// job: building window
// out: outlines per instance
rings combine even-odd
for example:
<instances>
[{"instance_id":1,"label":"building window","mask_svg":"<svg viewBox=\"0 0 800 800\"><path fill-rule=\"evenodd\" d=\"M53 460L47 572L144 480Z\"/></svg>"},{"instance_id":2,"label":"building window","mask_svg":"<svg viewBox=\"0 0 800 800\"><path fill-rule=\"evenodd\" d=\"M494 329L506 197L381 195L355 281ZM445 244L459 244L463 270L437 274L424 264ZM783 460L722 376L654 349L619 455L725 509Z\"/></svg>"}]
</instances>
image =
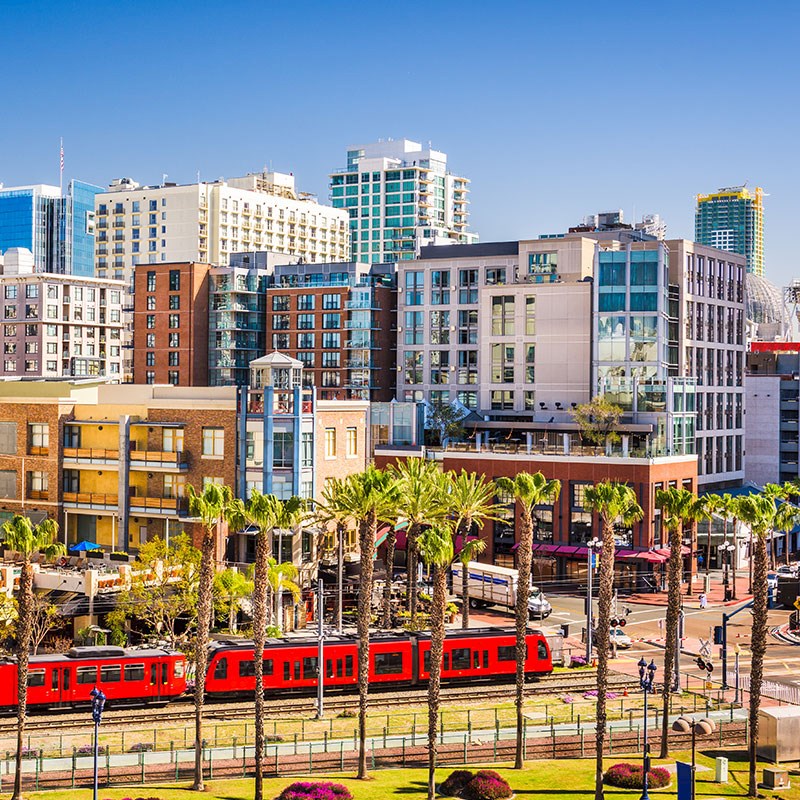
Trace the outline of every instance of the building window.
<instances>
[{"instance_id":1,"label":"building window","mask_svg":"<svg viewBox=\"0 0 800 800\"><path fill-rule=\"evenodd\" d=\"M202 455L205 457L224 457L224 429L220 428L202 428Z\"/></svg>"},{"instance_id":2,"label":"building window","mask_svg":"<svg viewBox=\"0 0 800 800\"><path fill-rule=\"evenodd\" d=\"M325 458L336 458L336 428L325 428Z\"/></svg>"},{"instance_id":3,"label":"building window","mask_svg":"<svg viewBox=\"0 0 800 800\"><path fill-rule=\"evenodd\" d=\"M180 280L181 276L179 270L169 270L169 291L180 291Z\"/></svg>"},{"instance_id":4,"label":"building window","mask_svg":"<svg viewBox=\"0 0 800 800\"><path fill-rule=\"evenodd\" d=\"M289 311L290 306L289 305L290 300L289 296L283 295L277 295L272 297L272 310L278 312L285 311Z\"/></svg>"},{"instance_id":5,"label":"building window","mask_svg":"<svg viewBox=\"0 0 800 800\"><path fill-rule=\"evenodd\" d=\"M448 305L450 302L450 270L436 270L431 272L431 305Z\"/></svg>"},{"instance_id":6,"label":"building window","mask_svg":"<svg viewBox=\"0 0 800 800\"><path fill-rule=\"evenodd\" d=\"M348 427L346 430L346 456L351 457L357 456L357 429L354 427Z\"/></svg>"},{"instance_id":7,"label":"building window","mask_svg":"<svg viewBox=\"0 0 800 800\"><path fill-rule=\"evenodd\" d=\"M49 447L49 425L45 423L34 423L29 425L30 447L30 453L34 455L47 455Z\"/></svg>"},{"instance_id":8,"label":"building window","mask_svg":"<svg viewBox=\"0 0 800 800\"><path fill-rule=\"evenodd\" d=\"M169 310L180 310L180 295L169 295Z\"/></svg>"},{"instance_id":9,"label":"building window","mask_svg":"<svg viewBox=\"0 0 800 800\"><path fill-rule=\"evenodd\" d=\"M492 297L491 314L492 326L492 335L499 336L510 336L515 334L514 307L514 296L499 296L497 297Z\"/></svg>"},{"instance_id":10,"label":"building window","mask_svg":"<svg viewBox=\"0 0 800 800\"><path fill-rule=\"evenodd\" d=\"M315 339L315 335L312 333L303 333L297 335L297 343L298 349L313 349L315 345L314 343Z\"/></svg>"},{"instance_id":11,"label":"building window","mask_svg":"<svg viewBox=\"0 0 800 800\"><path fill-rule=\"evenodd\" d=\"M146 309L149 311L156 311L156 295L148 295L146 299Z\"/></svg>"},{"instance_id":12,"label":"building window","mask_svg":"<svg viewBox=\"0 0 800 800\"><path fill-rule=\"evenodd\" d=\"M288 333L274 333L272 336L272 350L285 350L289 348L290 344L289 345L290 338Z\"/></svg>"},{"instance_id":13,"label":"building window","mask_svg":"<svg viewBox=\"0 0 800 800\"><path fill-rule=\"evenodd\" d=\"M179 355L180 355L178 351L173 351L168 353L168 366L179 366Z\"/></svg>"},{"instance_id":14,"label":"building window","mask_svg":"<svg viewBox=\"0 0 800 800\"><path fill-rule=\"evenodd\" d=\"M408 270L405 275L406 305L410 306L419 305L423 305L424 279L424 271L412 270Z\"/></svg>"},{"instance_id":15,"label":"building window","mask_svg":"<svg viewBox=\"0 0 800 800\"><path fill-rule=\"evenodd\" d=\"M162 435L162 448L164 452L182 452L184 448L184 430L181 428L164 428Z\"/></svg>"},{"instance_id":16,"label":"building window","mask_svg":"<svg viewBox=\"0 0 800 800\"><path fill-rule=\"evenodd\" d=\"M514 391L491 391L491 410L514 410Z\"/></svg>"},{"instance_id":17,"label":"building window","mask_svg":"<svg viewBox=\"0 0 800 800\"><path fill-rule=\"evenodd\" d=\"M323 315L323 328L328 329L339 329L341 326L341 315L338 313L327 313Z\"/></svg>"},{"instance_id":18,"label":"building window","mask_svg":"<svg viewBox=\"0 0 800 800\"><path fill-rule=\"evenodd\" d=\"M315 308L315 295L299 295L297 299L297 307L298 311L313 311Z\"/></svg>"},{"instance_id":19,"label":"building window","mask_svg":"<svg viewBox=\"0 0 800 800\"><path fill-rule=\"evenodd\" d=\"M273 467L292 467L294 463L294 437L291 431L275 431L273 439L274 443L273 456Z\"/></svg>"},{"instance_id":20,"label":"building window","mask_svg":"<svg viewBox=\"0 0 800 800\"><path fill-rule=\"evenodd\" d=\"M526 356L525 361L525 383L535 383L535 345L531 344L525 345L525 352Z\"/></svg>"},{"instance_id":21,"label":"building window","mask_svg":"<svg viewBox=\"0 0 800 800\"><path fill-rule=\"evenodd\" d=\"M458 344L477 344L478 330L478 312L476 308L475 310L458 310Z\"/></svg>"},{"instance_id":22,"label":"building window","mask_svg":"<svg viewBox=\"0 0 800 800\"><path fill-rule=\"evenodd\" d=\"M404 317L405 326L404 335L404 342L408 345L422 345L424 342L424 329L423 325L424 315L424 311L406 311Z\"/></svg>"},{"instance_id":23,"label":"building window","mask_svg":"<svg viewBox=\"0 0 800 800\"><path fill-rule=\"evenodd\" d=\"M175 370L169 370L168 373L168 383L172 385L177 386L180 380L179 371Z\"/></svg>"},{"instance_id":24,"label":"building window","mask_svg":"<svg viewBox=\"0 0 800 800\"><path fill-rule=\"evenodd\" d=\"M168 346L171 348L176 348L180 346L180 333L169 333L168 338Z\"/></svg>"},{"instance_id":25,"label":"building window","mask_svg":"<svg viewBox=\"0 0 800 800\"><path fill-rule=\"evenodd\" d=\"M478 369L477 365L478 357L478 352L475 350L462 350L458 352L458 359L457 382L460 384L478 384Z\"/></svg>"},{"instance_id":26,"label":"building window","mask_svg":"<svg viewBox=\"0 0 800 800\"><path fill-rule=\"evenodd\" d=\"M154 351L146 351L146 366L155 366L155 355Z\"/></svg>"},{"instance_id":27,"label":"building window","mask_svg":"<svg viewBox=\"0 0 800 800\"><path fill-rule=\"evenodd\" d=\"M476 304L478 301L478 269L461 269L459 272L459 304Z\"/></svg>"},{"instance_id":28,"label":"building window","mask_svg":"<svg viewBox=\"0 0 800 800\"><path fill-rule=\"evenodd\" d=\"M180 327L180 314L168 314L168 327L171 329L176 329Z\"/></svg>"},{"instance_id":29,"label":"building window","mask_svg":"<svg viewBox=\"0 0 800 800\"><path fill-rule=\"evenodd\" d=\"M485 285L504 285L506 282L506 267L498 267L496 268L487 268L485 272Z\"/></svg>"},{"instance_id":30,"label":"building window","mask_svg":"<svg viewBox=\"0 0 800 800\"><path fill-rule=\"evenodd\" d=\"M186 476L178 474L165 474L163 486L164 497L168 499L174 499L183 498L185 495Z\"/></svg>"},{"instance_id":31,"label":"building window","mask_svg":"<svg viewBox=\"0 0 800 800\"><path fill-rule=\"evenodd\" d=\"M46 499L48 491L48 473L41 471L34 471L29 473L29 483L30 499Z\"/></svg>"},{"instance_id":32,"label":"building window","mask_svg":"<svg viewBox=\"0 0 800 800\"><path fill-rule=\"evenodd\" d=\"M409 384L423 384L423 353L420 351L404 351L404 383Z\"/></svg>"},{"instance_id":33,"label":"building window","mask_svg":"<svg viewBox=\"0 0 800 800\"><path fill-rule=\"evenodd\" d=\"M315 319L313 314L299 314L297 317L297 328L300 330L314 330L314 319Z\"/></svg>"},{"instance_id":34,"label":"building window","mask_svg":"<svg viewBox=\"0 0 800 800\"><path fill-rule=\"evenodd\" d=\"M313 467L314 463L314 457L313 448L314 446L313 433L309 432L303 432L301 435L301 467Z\"/></svg>"},{"instance_id":35,"label":"building window","mask_svg":"<svg viewBox=\"0 0 800 800\"><path fill-rule=\"evenodd\" d=\"M156 271L147 271L147 278L146 291L151 292L156 292Z\"/></svg>"},{"instance_id":36,"label":"building window","mask_svg":"<svg viewBox=\"0 0 800 800\"><path fill-rule=\"evenodd\" d=\"M430 383L434 385L447 384L450 382L449 373L449 360L450 352L446 350L436 350L430 352Z\"/></svg>"},{"instance_id":37,"label":"building window","mask_svg":"<svg viewBox=\"0 0 800 800\"><path fill-rule=\"evenodd\" d=\"M155 383L155 371L146 371L145 376L145 380L146 384L151 385Z\"/></svg>"},{"instance_id":38,"label":"building window","mask_svg":"<svg viewBox=\"0 0 800 800\"><path fill-rule=\"evenodd\" d=\"M340 368L340 359L341 355L339 352L331 351L331 352L322 352L322 368Z\"/></svg>"},{"instance_id":39,"label":"building window","mask_svg":"<svg viewBox=\"0 0 800 800\"><path fill-rule=\"evenodd\" d=\"M323 310L337 310L341 308L341 294L323 294Z\"/></svg>"},{"instance_id":40,"label":"building window","mask_svg":"<svg viewBox=\"0 0 800 800\"><path fill-rule=\"evenodd\" d=\"M340 349L340 333L322 333L322 349Z\"/></svg>"},{"instance_id":41,"label":"building window","mask_svg":"<svg viewBox=\"0 0 800 800\"><path fill-rule=\"evenodd\" d=\"M146 327L149 329L155 329L155 315L149 314L146 317Z\"/></svg>"},{"instance_id":42,"label":"building window","mask_svg":"<svg viewBox=\"0 0 800 800\"><path fill-rule=\"evenodd\" d=\"M526 305L525 307L526 315L525 322L526 326L525 335L535 335L535 307L536 297L532 295L525 298Z\"/></svg>"}]
</instances>

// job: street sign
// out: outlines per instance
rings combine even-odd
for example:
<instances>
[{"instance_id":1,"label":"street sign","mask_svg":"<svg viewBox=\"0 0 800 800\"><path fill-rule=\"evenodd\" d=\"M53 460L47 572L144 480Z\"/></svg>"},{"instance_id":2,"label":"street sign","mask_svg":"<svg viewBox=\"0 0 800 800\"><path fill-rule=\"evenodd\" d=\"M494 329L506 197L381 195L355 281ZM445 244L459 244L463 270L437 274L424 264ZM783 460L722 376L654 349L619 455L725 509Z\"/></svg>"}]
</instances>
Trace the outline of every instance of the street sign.
<instances>
[{"instance_id":1,"label":"street sign","mask_svg":"<svg viewBox=\"0 0 800 800\"><path fill-rule=\"evenodd\" d=\"M699 640L701 644L700 652L702 656L706 657L710 656L711 652L710 641L700 638Z\"/></svg>"},{"instance_id":2,"label":"street sign","mask_svg":"<svg viewBox=\"0 0 800 800\"><path fill-rule=\"evenodd\" d=\"M799 611L800 611L800 597L797 597L794 603L794 607Z\"/></svg>"}]
</instances>

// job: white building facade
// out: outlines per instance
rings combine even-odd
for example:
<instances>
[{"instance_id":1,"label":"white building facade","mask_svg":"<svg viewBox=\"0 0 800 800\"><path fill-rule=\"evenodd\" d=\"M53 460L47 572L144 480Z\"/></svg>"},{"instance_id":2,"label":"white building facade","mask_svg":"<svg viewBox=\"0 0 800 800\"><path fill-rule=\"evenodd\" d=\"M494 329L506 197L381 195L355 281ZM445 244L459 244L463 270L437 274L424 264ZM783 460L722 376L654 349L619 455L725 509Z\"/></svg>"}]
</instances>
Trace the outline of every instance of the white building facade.
<instances>
[{"instance_id":1,"label":"white building facade","mask_svg":"<svg viewBox=\"0 0 800 800\"><path fill-rule=\"evenodd\" d=\"M130 281L133 268L140 264L168 262L195 262L228 265L230 253L265 250L297 256L308 262L327 262L349 259L348 213L318 203L313 196L296 192L293 175L266 172L218 182L181 185L167 183L152 187L141 186L128 179L114 180L107 191L96 196L96 276Z\"/></svg>"}]
</instances>

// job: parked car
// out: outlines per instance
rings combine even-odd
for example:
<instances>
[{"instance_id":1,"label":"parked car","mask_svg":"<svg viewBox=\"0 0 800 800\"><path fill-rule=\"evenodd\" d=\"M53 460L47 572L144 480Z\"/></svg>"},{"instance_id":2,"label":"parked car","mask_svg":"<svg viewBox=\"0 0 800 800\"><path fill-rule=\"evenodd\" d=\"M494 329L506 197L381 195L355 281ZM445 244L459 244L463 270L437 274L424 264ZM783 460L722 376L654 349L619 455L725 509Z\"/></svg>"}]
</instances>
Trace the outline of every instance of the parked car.
<instances>
[{"instance_id":1,"label":"parked car","mask_svg":"<svg viewBox=\"0 0 800 800\"><path fill-rule=\"evenodd\" d=\"M776 573L778 577L784 576L789 577L797 577L798 573L798 565L783 565L777 568Z\"/></svg>"},{"instance_id":2,"label":"parked car","mask_svg":"<svg viewBox=\"0 0 800 800\"><path fill-rule=\"evenodd\" d=\"M609 642L616 645L617 649L630 649L633 643L632 639L620 628L612 628L609 632ZM596 641L597 634L597 630L594 630L593 635L594 640Z\"/></svg>"}]
</instances>

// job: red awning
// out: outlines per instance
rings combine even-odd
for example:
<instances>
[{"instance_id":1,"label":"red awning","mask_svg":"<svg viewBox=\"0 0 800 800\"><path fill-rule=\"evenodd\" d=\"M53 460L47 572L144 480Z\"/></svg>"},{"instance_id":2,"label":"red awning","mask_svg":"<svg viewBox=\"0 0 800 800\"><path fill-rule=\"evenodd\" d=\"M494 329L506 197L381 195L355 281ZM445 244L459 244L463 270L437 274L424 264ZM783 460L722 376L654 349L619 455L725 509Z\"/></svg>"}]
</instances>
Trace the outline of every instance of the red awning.
<instances>
[{"instance_id":1,"label":"red awning","mask_svg":"<svg viewBox=\"0 0 800 800\"><path fill-rule=\"evenodd\" d=\"M652 551L669 559L670 553L670 547L664 547L659 549ZM691 552L690 548L684 545L681 545L681 556L688 556Z\"/></svg>"},{"instance_id":2,"label":"red awning","mask_svg":"<svg viewBox=\"0 0 800 800\"><path fill-rule=\"evenodd\" d=\"M668 556L662 555L654 551L647 551L645 552L638 553L631 557L653 564L666 562L668 560Z\"/></svg>"}]
</instances>

